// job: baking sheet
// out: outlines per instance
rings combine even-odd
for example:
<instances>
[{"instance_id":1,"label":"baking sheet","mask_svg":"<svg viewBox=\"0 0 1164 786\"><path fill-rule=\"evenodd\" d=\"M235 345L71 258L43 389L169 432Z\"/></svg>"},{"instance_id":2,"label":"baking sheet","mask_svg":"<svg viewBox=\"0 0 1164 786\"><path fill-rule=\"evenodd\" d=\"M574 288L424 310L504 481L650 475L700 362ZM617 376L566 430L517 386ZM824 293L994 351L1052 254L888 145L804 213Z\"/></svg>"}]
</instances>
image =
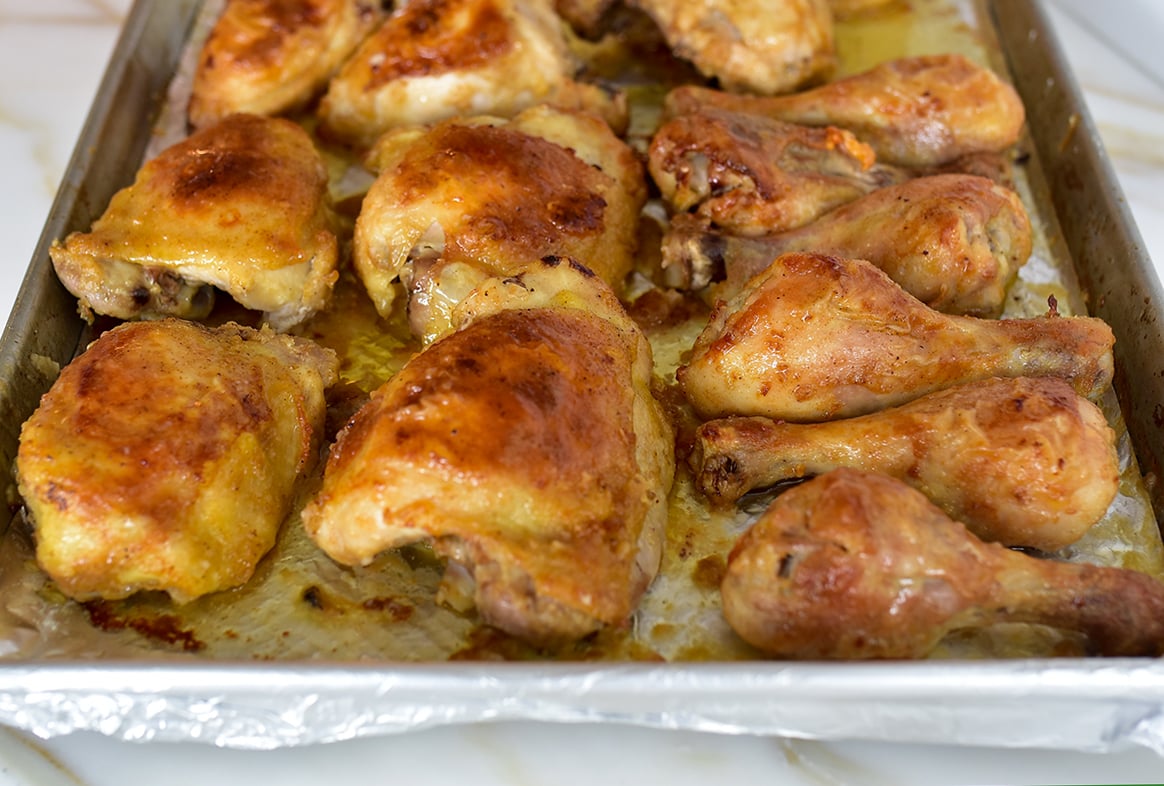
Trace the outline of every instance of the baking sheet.
<instances>
[{"instance_id":1,"label":"baking sheet","mask_svg":"<svg viewBox=\"0 0 1164 786\"><path fill-rule=\"evenodd\" d=\"M500 664L377 665L300 662L292 664L121 662L82 663L40 659L0 664L0 720L45 736L89 728L127 739L201 739L221 745L262 748L408 730L443 723L520 718L559 721L609 721L726 732L949 743L1067 747L1100 751L1135 742L1160 749L1164 675L1155 661L1081 660L880 664ZM2 422L11 430L26 418L40 392L88 336L75 314L75 301L57 285L47 261L47 242L97 217L110 195L133 176L116 164L139 160L153 124L152 112L180 53L198 3L138 3L134 8L5 335L0 364ZM1055 132L1087 122L1076 90L1064 125L1042 128L1042 98L1029 96L1031 75L1014 65L1027 106L1041 106L1031 125L1051 182L1062 168L1056 151L1077 149L1076 178L1091 156L1096 166L1085 182L1101 186L1063 190L1080 215L1101 217L1088 226L1104 234L1097 263L1081 257L1081 277L1096 314L1112 322L1122 345L1126 330L1101 310L1129 311L1119 285L1097 290L1091 264L1102 267L1101 288L1111 281L1107 266L1132 268L1123 275L1154 282L1127 213L1105 212L1105 195L1119 195L1110 172L1095 153L1094 128L1054 142ZM1003 43L1029 53L1049 29L1033 4L1000 2L994 13L1013 14L1003 23L1004 37L1026 24L1026 43ZM1142 401L1144 387L1120 377L1125 412L1138 413L1164 399L1160 394ZM1141 327L1138 337L1161 359L1159 332ZM1132 430L1138 451L1153 461L1155 445ZM1125 350L1120 368L1146 368L1142 358ZM10 466L17 440L6 430L2 449ZM1060 60L1050 84L1072 86ZM1072 91L1055 89L1055 99L1071 99ZM1079 241L1064 231L1073 253ZM1071 213L1056 204L1061 222ZM1159 513L1158 490L1150 486Z\"/></svg>"}]
</instances>

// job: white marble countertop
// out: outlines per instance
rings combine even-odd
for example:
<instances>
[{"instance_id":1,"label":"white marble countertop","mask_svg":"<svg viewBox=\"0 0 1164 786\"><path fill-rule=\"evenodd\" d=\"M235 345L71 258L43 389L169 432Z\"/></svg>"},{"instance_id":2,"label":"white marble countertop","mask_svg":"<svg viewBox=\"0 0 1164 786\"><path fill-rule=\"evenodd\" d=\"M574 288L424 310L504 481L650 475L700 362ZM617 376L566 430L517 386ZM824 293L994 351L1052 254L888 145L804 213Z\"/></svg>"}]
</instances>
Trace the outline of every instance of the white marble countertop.
<instances>
[{"instance_id":1,"label":"white marble countertop","mask_svg":"<svg viewBox=\"0 0 1164 786\"><path fill-rule=\"evenodd\" d=\"M1142 749L1100 754L755 738L592 725L568 726L527 723L506 723L431 730L390 737L261 753L219 749L197 744L137 744L85 733L41 742L0 728L0 786L11 784L248 784L263 779L286 785L378 779L439 784L474 782L486 786L667 783L673 785L742 782L822 786L998 784L1080 784L1164 782L1164 758ZM6 251L0 258L0 315L8 314L130 0L0 0L0 227ZM1164 87L1164 5L1160 0L1045 0L1086 96L1141 232L1160 270L1164 269Z\"/></svg>"}]
</instances>

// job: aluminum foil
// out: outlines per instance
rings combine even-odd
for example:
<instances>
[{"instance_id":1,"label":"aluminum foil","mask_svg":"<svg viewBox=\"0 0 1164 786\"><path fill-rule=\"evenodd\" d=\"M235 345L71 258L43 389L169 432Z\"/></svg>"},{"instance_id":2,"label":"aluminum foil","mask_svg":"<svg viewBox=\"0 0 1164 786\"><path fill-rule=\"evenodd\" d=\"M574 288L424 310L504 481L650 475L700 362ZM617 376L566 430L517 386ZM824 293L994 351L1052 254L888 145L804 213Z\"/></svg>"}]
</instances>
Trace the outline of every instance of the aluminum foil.
<instances>
[{"instance_id":1,"label":"aluminum foil","mask_svg":"<svg viewBox=\"0 0 1164 786\"><path fill-rule=\"evenodd\" d=\"M1164 755L1164 664L1152 660L1034 661L999 663L768 664L614 665L443 664L390 667L339 667L324 665L235 665L49 664L0 668L0 721L46 737L87 729L128 741L194 741L241 749L267 749L405 732L444 725L521 719L565 723L617 723L664 729L838 740L842 739L1060 749L1109 752L1140 744Z\"/></svg>"}]
</instances>

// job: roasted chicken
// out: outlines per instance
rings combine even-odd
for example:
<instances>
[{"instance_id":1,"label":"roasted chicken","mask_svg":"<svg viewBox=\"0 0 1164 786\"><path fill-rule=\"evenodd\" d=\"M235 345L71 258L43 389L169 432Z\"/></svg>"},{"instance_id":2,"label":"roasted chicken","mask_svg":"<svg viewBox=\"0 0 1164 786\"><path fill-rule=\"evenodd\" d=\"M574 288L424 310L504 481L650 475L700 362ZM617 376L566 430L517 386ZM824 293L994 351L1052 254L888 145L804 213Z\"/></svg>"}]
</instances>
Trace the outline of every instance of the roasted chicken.
<instances>
[{"instance_id":1,"label":"roasted chicken","mask_svg":"<svg viewBox=\"0 0 1164 786\"><path fill-rule=\"evenodd\" d=\"M380 0L229 0L200 51L194 74L188 108L189 122L196 128L207 127L235 113L275 115L302 108L321 93L330 78L382 18Z\"/></svg>"},{"instance_id":2,"label":"roasted chicken","mask_svg":"<svg viewBox=\"0 0 1164 786\"><path fill-rule=\"evenodd\" d=\"M579 260L618 291L634 263L639 212L647 196L644 175L636 156L604 123L591 115L541 106L525 110L509 122L488 118L453 120L428 128L386 133L369 155L370 166L381 173L365 197L354 231L355 268L381 315L391 313L400 280L404 285L412 330L427 342L449 330L451 310L462 297L488 277L512 275L546 256L568 256Z\"/></svg>"},{"instance_id":3,"label":"roasted chicken","mask_svg":"<svg viewBox=\"0 0 1164 786\"><path fill-rule=\"evenodd\" d=\"M993 378L932 393L897 407L850 419L810 424L784 423L756 417L736 417L710 421L699 426L692 462L700 489L719 502L733 501L748 491L788 480L822 474L841 466L888 474L912 485L982 539L1054 552L1077 541L1104 515L1118 491L1120 472L1114 434L1097 406L1076 394L1061 378Z\"/></svg>"},{"instance_id":4,"label":"roasted chicken","mask_svg":"<svg viewBox=\"0 0 1164 786\"><path fill-rule=\"evenodd\" d=\"M715 78L724 89L769 94L788 92L827 77L836 65L833 19L827 0L635 0L631 4L648 13L657 24L676 55L691 61L705 76Z\"/></svg>"},{"instance_id":5,"label":"roasted chicken","mask_svg":"<svg viewBox=\"0 0 1164 786\"><path fill-rule=\"evenodd\" d=\"M598 87L574 80L579 67L550 0L406 0L358 49L331 81L319 109L322 135L362 148L368 147L385 131L402 126L430 124L458 116L484 115L508 117L536 104L549 103L566 108L592 111L620 130L626 121L624 103Z\"/></svg>"},{"instance_id":6,"label":"roasted chicken","mask_svg":"<svg viewBox=\"0 0 1164 786\"><path fill-rule=\"evenodd\" d=\"M1032 251L1032 227L1019 195L980 176L952 174L918 178L877 190L794 230L753 238L718 233L699 217L681 213L672 218L662 246L664 274L671 280L697 290L720 278L714 294L722 298L736 293L780 254L793 251L808 251L871 261L904 289L931 308L946 313L991 317L1001 314L1007 291Z\"/></svg>"},{"instance_id":7,"label":"roasted chicken","mask_svg":"<svg viewBox=\"0 0 1164 786\"><path fill-rule=\"evenodd\" d=\"M34 527L37 561L65 594L76 599L119 599L143 590L161 590L180 603L247 582L260 558L271 548L298 491L297 482L316 465L325 413L324 391L337 377L336 355L306 340L230 324L214 329L176 319L124 323L106 332L63 371L22 429L16 465L18 487Z\"/></svg>"},{"instance_id":8,"label":"roasted chicken","mask_svg":"<svg viewBox=\"0 0 1164 786\"><path fill-rule=\"evenodd\" d=\"M1017 142L1025 120L1025 109L1015 90L992 72L961 55L947 54L903 58L883 63L867 71L787 96L758 96L736 95L698 86L680 86L667 95L666 112L676 117L713 107L763 116L782 121L813 126L835 126L851 131L861 141L871 146L883 163L914 167L933 167L972 153L1004 150Z\"/></svg>"},{"instance_id":9,"label":"roasted chicken","mask_svg":"<svg viewBox=\"0 0 1164 786\"><path fill-rule=\"evenodd\" d=\"M694 346L690 360L676 374L694 409L704 418L732 415L756 415L791 421L820 421L863 414L893 406L954 385L995 376L1055 376L1067 379L1078 393L1094 399L1109 386L1113 372L1113 332L1104 321L1079 315L996 320L942 314L924 306L869 262L798 252L781 255L732 299L718 304Z\"/></svg>"},{"instance_id":10,"label":"roasted chicken","mask_svg":"<svg viewBox=\"0 0 1164 786\"><path fill-rule=\"evenodd\" d=\"M177 316L197 319L208 315L214 301L213 287L221 289L247 308L264 312L265 318L276 330L291 327L327 306L337 275L339 245L328 197L327 170L309 135L299 126L284 119L239 114L231 116L170 147L141 167L133 184L119 191L88 232L76 232L53 244L49 251L59 279L79 300L83 315L95 313L126 319Z\"/></svg>"},{"instance_id":11,"label":"roasted chicken","mask_svg":"<svg viewBox=\"0 0 1164 786\"><path fill-rule=\"evenodd\" d=\"M843 204L850 202L879 188L909 179L906 171L877 164L874 152L850 133L836 128L812 128L739 112L709 107L673 118L658 129L650 143L648 165L653 178L673 212L693 212L727 232L745 235L764 235L798 227Z\"/></svg>"},{"instance_id":12,"label":"roasted chicken","mask_svg":"<svg viewBox=\"0 0 1164 786\"><path fill-rule=\"evenodd\" d=\"M920 658L930 653L947 633L1007 622L1035 623L1084 634L1097 654L1113 656L1159 656L1164 653L1164 585L1148 575L1131 570L1039 559L996 544L983 543L911 487L884 475L840 468L780 495L731 551L721 589L724 612L731 626L747 641L772 657L815 659Z\"/></svg>"},{"instance_id":13,"label":"roasted chicken","mask_svg":"<svg viewBox=\"0 0 1164 786\"><path fill-rule=\"evenodd\" d=\"M457 330L424 349L378 391L341 432L327 462L321 491L302 514L308 533L324 551L343 564L366 565L381 551L425 540L455 568L469 572L475 581L475 603L484 622L539 644L574 639L604 626L625 624L659 567L674 465L671 431L651 393L651 348L607 285L580 264L551 259L516 276L488 280L455 311Z\"/></svg>"}]
</instances>

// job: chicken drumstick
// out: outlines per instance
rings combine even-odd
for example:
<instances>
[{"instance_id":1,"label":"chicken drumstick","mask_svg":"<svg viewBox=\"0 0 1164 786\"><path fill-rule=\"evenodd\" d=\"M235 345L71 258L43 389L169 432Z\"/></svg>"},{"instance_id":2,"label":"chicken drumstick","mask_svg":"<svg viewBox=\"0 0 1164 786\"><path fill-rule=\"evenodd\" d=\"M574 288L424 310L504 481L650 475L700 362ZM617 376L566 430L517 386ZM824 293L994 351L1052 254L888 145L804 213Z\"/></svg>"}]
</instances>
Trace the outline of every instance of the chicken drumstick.
<instances>
[{"instance_id":1,"label":"chicken drumstick","mask_svg":"<svg viewBox=\"0 0 1164 786\"><path fill-rule=\"evenodd\" d=\"M882 161L903 166L922 167L939 165L972 153L1004 150L1017 141L1025 120L1025 109L1016 91L987 69L956 53L902 58L881 64L869 70L805 91L782 96L735 95L697 86L678 87L668 95L666 110L672 117L713 106L811 126L837 126L853 132L863 142L870 145Z\"/></svg>"},{"instance_id":2,"label":"chicken drumstick","mask_svg":"<svg viewBox=\"0 0 1164 786\"><path fill-rule=\"evenodd\" d=\"M736 292L780 254L792 251L810 251L870 261L923 303L945 313L993 317L1001 313L1007 289L1032 251L1032 231L1029 218L1018 195L984 177L960 174L945 174L919 178L883 188L831 211L808 224L788 231L752 238L718 233L697 217L685 214L673 217L663 245L663 265L669 276L678 275L693 288L705 287L718 272L726 279L715 288L716 297L727 297Z\"/></svg>"},{"instance_id":3,"label":"chicken drumstick","mask_svg":"<svg viewBox=\"0 0 1164 786\"><path fill-rule=\"evenodd\" d=\"M1077 392L1093 399L1109 386L1112 376L1113 333L1107 324L1096 318L1053 316L996 320L942 314L926 307L868 262L804 253L783 254L734 298L717 306L694 346L691 360L676 374L693 407L704 419L728 415L757 415L793 421L819 421L862 414L902 403L943 388L993 376L1056 376L1068 379Z\"/></svg>"},{"instance_id":4,"label":"chicken drumstick","mask_svg":"<svg viewBox=\"0 0 1164 786\"><path fill-rule=\"evenodd\" d=\"M1037 623L1085 634L1094 650L1102 655L1157 656L1164 652L1164 583L1132 570L1038 559L999 545L983 543L909 486L887 476L840 468L790 490L779 496L731 552L721 590L725 617L741 637L771 656L782 658L827 659L916 658L927 655L948 632L1006 622Z\"/></svg>"},{"instance_id":5,"label":"chicken drumstick","mask_svg":"<svg viewBox=\"0 0 1164 786\"><path fill-rule=\"evenodd\" d=\"M881 472L912 485L982 539L1052 551L1074 543L1104 514L1117 492L1120 473L1114 435L1098 407L1076 394L1064 380L1049 378L994 378L933 393L898 407L851 419L812 424L781 423L762 418L729 418L707 422L698 429L692 461L700 488L716 501L733 501L751 489L821 473L843 466Z\"/></svg>"}]
</instances>

